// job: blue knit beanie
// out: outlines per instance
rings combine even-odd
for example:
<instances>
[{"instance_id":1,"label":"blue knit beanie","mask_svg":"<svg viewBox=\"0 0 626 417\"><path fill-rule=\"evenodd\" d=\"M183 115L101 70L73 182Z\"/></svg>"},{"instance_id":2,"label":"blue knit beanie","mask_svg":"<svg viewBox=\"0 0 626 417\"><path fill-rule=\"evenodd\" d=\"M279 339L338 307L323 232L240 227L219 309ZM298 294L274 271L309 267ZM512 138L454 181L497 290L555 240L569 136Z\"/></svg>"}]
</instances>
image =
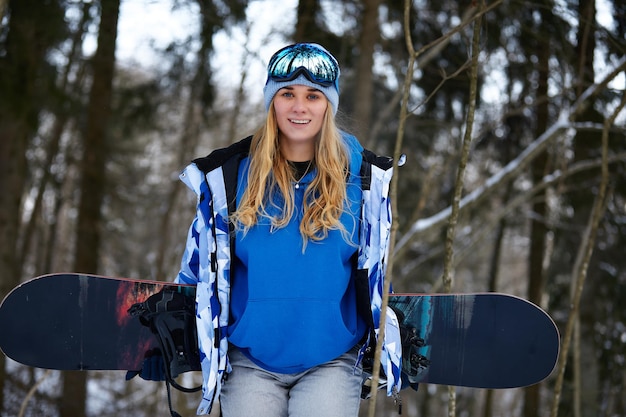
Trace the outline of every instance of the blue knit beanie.
<instances>
[{"instance_id":1,"label":"blue knit beanie","mask_svg":"<svg viewBox=\"0 0 626 417\"><path fill-rule=\"evenodd\" d=\"M319 49L327 53L335 62L337 73L335 82L328 87L310 80L307 76L301 74L295 79L287 81L279 81L272 78L269 73L270 69L268 65L268 77L264 89L264 99L266 108L268 111L275 95L280 89L293 85L302 85L316 89L322 92L331 104L334 116L337 112L339 103L339 97L338 84L340 72L335 58L325 49L321 46L316 44L296 44L291 47L310 47ZM275 54L276 56L280 51Z\"/></svg>"}]
</instances>

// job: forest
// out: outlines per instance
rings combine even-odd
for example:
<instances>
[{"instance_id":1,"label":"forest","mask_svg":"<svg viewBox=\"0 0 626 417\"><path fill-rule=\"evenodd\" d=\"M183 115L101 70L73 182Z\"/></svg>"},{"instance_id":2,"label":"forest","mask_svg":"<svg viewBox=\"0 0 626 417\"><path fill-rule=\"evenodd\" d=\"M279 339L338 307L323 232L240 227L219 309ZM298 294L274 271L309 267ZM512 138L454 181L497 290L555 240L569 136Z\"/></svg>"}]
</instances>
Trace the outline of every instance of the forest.
<instances>
[{"instance_id":1,"label":"forest","mask_svg":"<svg viewBox=\"0 0 626 417\"><path fill-rule=\"evenodd\" d=\"M341 66L339 118L343 129L354 133L368 149L406 162L396 168L391 190L394 218L388 273L395 292L502 292L522 297L544 308L556 322L561 336L561 352L555 371L542 383L519 389L489 390L427 385L401 391L404 416L515 417L626 417L626 110L626 2L619 0L491 0L485 1L415 0L0 0L0 300L22 281L45 273L75 271L111 276L171 281L178 271L187 229L194 214L195 198L177 178L189 161L251 134L265 117L262 96L265 66L275 49L296 41L317 42L335 54ZM123 372L62 372L25 367L0 354L0 415L22 417L169 416L164 384L139 380L125 381ZM398 406L381 391L375 398L362 401L361 416L398 416ZM194 416L200 394L173 393L174 408L183 416ZM179 19L177 31L150 18L157 8L164 13L166 23ZM130 46L139 32L148 38ZM194 381L199 376L189 372L183 379Z\"/></svg>"}]
</instances>

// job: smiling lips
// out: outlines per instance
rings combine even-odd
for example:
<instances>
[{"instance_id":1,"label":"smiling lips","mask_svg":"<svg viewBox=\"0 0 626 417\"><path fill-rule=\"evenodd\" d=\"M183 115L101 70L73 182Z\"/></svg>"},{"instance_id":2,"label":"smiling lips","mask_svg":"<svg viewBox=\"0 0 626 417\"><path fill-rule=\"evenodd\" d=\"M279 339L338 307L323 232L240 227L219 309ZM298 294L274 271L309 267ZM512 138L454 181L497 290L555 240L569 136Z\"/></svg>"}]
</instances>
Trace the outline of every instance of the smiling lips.
<instances>
[{"instance_id":1,"label":"smiling lips","mask_svg":"<svg viewBox=\"0 0 626 417\"><path fill-rule=\"evenodd\" d=\"M296 124L302 124L302 125L310 123L310 120L291 119L289 119L289 120L290 122Z\"/></svg>"}]
</instances>

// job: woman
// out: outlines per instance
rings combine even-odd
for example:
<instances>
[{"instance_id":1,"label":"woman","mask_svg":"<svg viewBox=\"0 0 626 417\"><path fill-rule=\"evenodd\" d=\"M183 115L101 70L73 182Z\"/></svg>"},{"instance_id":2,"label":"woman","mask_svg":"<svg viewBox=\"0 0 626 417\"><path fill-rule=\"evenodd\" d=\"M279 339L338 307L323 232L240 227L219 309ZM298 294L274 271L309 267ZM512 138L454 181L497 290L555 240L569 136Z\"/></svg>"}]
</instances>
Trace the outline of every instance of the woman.
<instances>
[{"instance_id":1,"label":"woman","mask_svg":"<svg viewBox=\"0 0 626 417\"><path fill-rule=\"evenodd\" d=\"M392 162L364 150L355 138L339 130L334 123L339 101L339 67L334 56L317 44L294 44L280 50L270 59L264 91L267 119L255 135L191 163L180 177L198 196L197 214L189 230L187 246L176 282L197 285L197 324L203 374L203 398L197 414L208 414L218 395L224 417L268 416L358 416L362 380L360 360L365 350L375 347L391 218L387 196ZM396 317L389 311L381 363L388 380L388 394L399 388L400 345Z\"/></svg>"}]
</instances>

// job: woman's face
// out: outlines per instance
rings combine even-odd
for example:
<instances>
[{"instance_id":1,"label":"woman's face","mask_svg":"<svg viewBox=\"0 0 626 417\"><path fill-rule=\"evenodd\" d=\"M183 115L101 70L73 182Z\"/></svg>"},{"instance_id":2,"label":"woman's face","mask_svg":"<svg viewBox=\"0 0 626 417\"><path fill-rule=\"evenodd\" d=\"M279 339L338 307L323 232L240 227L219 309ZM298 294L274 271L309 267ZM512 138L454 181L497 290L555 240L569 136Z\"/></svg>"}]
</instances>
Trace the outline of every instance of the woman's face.
<instances>
[{"instance_id":1,"label":"woman's face","mask_svg":"<svg viewBox=\"0 0 626 417\"><path fill-rule=\"evenodd\" d=\"M315 141L320 131L329 102L321 91L307 86L299 85L292 85L279 90L274 98L274 108L280 135L281 147L287 159L296 160L311 159ZM301 154L305 149L311 153L307 155Z\"/></svg>"}]
</instances>

